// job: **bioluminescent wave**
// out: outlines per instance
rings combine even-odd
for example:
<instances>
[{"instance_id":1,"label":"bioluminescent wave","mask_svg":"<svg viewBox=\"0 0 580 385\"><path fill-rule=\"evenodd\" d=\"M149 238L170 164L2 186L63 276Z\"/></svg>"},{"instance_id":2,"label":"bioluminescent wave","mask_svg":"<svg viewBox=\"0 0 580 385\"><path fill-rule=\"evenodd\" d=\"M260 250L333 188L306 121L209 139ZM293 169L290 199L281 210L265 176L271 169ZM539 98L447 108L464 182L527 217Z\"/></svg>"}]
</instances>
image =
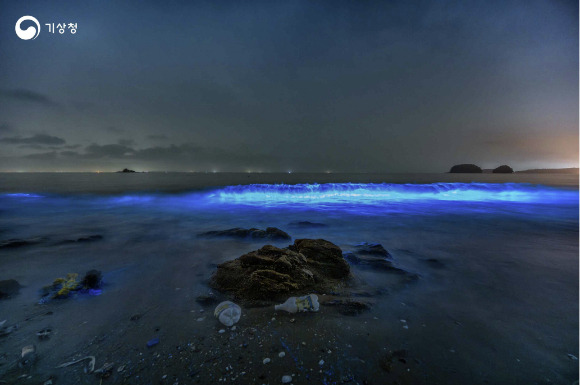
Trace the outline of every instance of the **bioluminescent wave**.
<instances>
[{"instance_id":1,"label":"bioluminescent wave","mask_svg":"<svg viewBox=\"0 0 580 385\"><path fill-rule=\"evenodd\" d=\"M560 204L578 203L578 191L538 185L508 183L504 184L470 183L403 184L371 184L331 183L325 184L268 185L264 184L230 186L211 192L207 198L211 201L235 204L255 205L314 204L351 204L372 205L416 201L506 202Z\"/></svg>"}]
</instances>

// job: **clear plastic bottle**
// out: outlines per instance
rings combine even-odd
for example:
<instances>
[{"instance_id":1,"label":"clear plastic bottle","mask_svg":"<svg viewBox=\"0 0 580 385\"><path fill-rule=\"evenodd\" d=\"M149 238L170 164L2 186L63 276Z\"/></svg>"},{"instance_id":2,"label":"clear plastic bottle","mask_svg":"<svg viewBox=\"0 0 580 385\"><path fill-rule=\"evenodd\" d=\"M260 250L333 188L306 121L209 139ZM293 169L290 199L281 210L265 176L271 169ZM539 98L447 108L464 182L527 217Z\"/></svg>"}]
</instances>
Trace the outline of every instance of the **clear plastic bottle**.
<instances>
[{"instance_id":1,"label":"clear plastic bottle","mask_svg":"<svg viewBox=\"0 0 580 385\"><path fill-rule=\"evenodd\" d=\"M230 301L224 301L217 305L214 311L214 316L219 319L222 324L228 327L233 325L238 322L241 316L241 308L236 304Z\"/></svg>"},{"instance_id":2,"label":"clear plastic bottle","mask_svg":"<svg viewBox=\"0 0 580 385\"><path fill-rule=\"evenodd\" d=\"M301 311L313 311L315 312L319 310L319 306L318 297L316 294L308 294L310 295L299 297L291 297L286 300L283 304L275 305L275 310L282 310L286 311L290 313L295 313Z\"/></svg>"}]
</instances>

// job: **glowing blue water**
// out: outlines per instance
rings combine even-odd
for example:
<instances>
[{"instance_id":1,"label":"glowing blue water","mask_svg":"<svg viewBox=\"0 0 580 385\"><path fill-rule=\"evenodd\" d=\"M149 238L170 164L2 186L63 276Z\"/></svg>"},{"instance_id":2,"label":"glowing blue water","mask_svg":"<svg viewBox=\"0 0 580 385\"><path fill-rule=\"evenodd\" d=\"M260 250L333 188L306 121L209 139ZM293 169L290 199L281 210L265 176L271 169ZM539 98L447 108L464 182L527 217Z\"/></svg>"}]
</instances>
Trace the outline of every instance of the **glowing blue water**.
<instances>
[{"instance_id":1,"label":"glowing blue water","mask_svg":"<svg viewBox=\"0 0 580 385\"><path fill-rule=\"evenodd\" d=\"M502 184L468 183L405 184L359 184L347 183L335 184L327 184L267 185L263 184L239 186L231 186L212 192L207 196L210 201L250 205L321 204L352 204L371 205L410 201L425 201L502 202L538 203L572 203L578 201L578 190L567 190L544 186L512 183Z\"/></svg>"}]
</instances>

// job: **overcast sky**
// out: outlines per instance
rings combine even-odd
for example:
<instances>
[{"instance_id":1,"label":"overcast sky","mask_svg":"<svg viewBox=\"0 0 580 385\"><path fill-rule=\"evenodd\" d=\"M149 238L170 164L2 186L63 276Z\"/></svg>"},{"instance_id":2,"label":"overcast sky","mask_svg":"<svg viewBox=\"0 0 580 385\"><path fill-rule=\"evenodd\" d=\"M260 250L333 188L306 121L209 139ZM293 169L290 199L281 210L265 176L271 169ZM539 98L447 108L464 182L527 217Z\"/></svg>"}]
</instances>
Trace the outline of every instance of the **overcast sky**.
<instances>
[{"instance_id":1,"label":"overcast sky","mask_svg":"<svg viewBox=\"0 0 580 385\"><path fill-rule=\"evenodd\" d=\"M137 170L228 171L443 172L458 163L475 163L487 169L506 163L517 169L544 167L578 167L578 1L431 1L427 2L347 1L220 2L170 1L0 1L0 171L111 171L129 167ZM15 33L16 20L25 15L36 16L42 28L35 40L21 40ZM77 23L77 33L50 33L45 23ZM22 29L34 24L27 20Z\"/></svg>"}]
</instances>

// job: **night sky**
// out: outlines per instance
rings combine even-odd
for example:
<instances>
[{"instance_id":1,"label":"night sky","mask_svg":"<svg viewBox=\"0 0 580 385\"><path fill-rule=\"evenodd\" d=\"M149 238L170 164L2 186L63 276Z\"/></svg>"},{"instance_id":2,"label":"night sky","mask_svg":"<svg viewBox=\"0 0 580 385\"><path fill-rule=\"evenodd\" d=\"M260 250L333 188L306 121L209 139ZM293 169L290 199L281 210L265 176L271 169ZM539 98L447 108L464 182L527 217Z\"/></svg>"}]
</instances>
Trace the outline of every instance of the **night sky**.
<instances>
[{"instance_id":1,"label":"night sky","mask_svg":"<svg viewBox=\"0 0 580 385\"><path fill-rule=\"evenodd\" d=\"M0 171L114 171L126 167L138 170L304 172L445 172L456 163L475 163L486 169L509 163L514 169L578 166L578 1L386 2L358 1L212 2L158 1L0 1ZM15 33L16 21L27 14L38 18L42 30L35 40L21 40ZM77 33L49 33L46 23L78 23ZM34 24L25 21L24 29Z\"/></svg>"}]
</instances>

